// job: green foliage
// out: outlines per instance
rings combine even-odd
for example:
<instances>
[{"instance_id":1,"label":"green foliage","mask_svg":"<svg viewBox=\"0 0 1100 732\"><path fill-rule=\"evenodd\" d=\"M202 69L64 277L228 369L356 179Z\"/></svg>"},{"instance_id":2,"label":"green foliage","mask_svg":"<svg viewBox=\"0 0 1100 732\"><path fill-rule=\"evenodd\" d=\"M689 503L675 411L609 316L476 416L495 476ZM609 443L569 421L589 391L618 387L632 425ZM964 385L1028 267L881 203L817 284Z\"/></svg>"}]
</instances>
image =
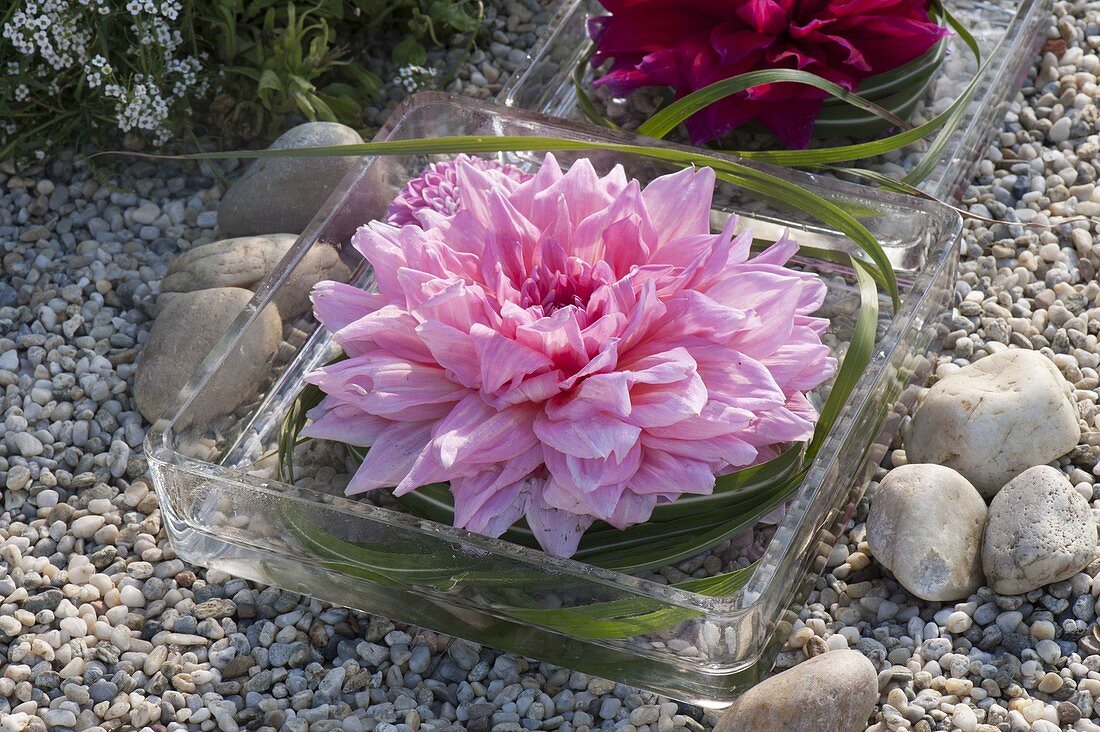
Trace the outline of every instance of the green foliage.
<instances>
[{"instance_id":1,"label":"green foliage","mask_svg":"<svg viewBox=\"0 0 1100 732\"><path fill-rule=\"evenodd\" d=\"M10 0L0 12L0 156L44 154L58 144L82 146L89 142L117 146L121 132L131 147L189 137L195 132L239 141L272 139L293 119L337 121L359 128L365 124L364 109L379 102L383 88L377 49L389 49L382 59L401 71L394 80L409 92L435 78L426 65L429 48L476 39L484 15L480 0L86 0ZM41 18L47 19L47 44L34 32Z\"/></svg>"},{"instance_id":2,"label":"green foliage","mask_svg":"<svg viewBox=\"0 0 1100 732\"><path fill-rule=\"evenodd\" d=\"M187 22L183 0L165 0L154 5L137 0L29 0L8 2L0 14L0 159L42 157L56 144L82 144L90 139L122 136L131 147L143 139L161 144L187 128L191 102L207 92L197 55L178 30Z\"/></svg>"},{"instance_id":3,"label":"green foliage","mask_svg":"<svg viewBox=\"0 0 1100 732\"><path fill-rule=\"evenodd\" d=\"M424 0L195 0L196 27L213 39L211 54L223 68L222 91L210 107L210 118L221 135L245 139L272 137L282 130L285 115L298 114L309 120L337 121L354 126L362 126L364 108L379 98L384 82L365 65L361 50L392 44L392 63L397 67L417 67L427 63L427 45L438 46L454 41L456 34L469 34L471 41L482 23L481 3Z\"/></svg>"}]
</instances>

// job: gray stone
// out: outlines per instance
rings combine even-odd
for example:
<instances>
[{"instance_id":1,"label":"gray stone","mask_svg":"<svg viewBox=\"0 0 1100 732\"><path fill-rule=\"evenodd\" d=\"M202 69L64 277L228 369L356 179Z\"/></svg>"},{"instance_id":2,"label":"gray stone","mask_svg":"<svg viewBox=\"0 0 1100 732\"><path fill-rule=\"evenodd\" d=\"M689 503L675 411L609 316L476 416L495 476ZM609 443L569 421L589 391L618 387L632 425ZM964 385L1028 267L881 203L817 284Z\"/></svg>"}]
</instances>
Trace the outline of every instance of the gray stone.
<instances>
[{"instance_id":1,"label":"gray stone","mask_svg":"<svg viewBox=\"0 0 1100 732\"><path fill-rule=\"evenodd\" d=\"M992 497L1008 481L1031 466L1047 463L1073 449L1080 439L1077 404L1073 397L1074 388L1048 359L1034 351L1013 349L990 355L943 378L930 389L913 418L906 444L909 462L945 465L958 471L986 498Z\"/></svg>"},{"instance_id":2,"label":"gray stone","mask_svg":"<svg viewBox=\"0 0 1100 732\"><path fill-rule=\"evenodd\" d=\"M782 730L786 732L861 732L866 728L878 697L877 673L870 661L856 651L838 650L818 655L759 684L738 698L719 720L713 732L759 732L763 730Z\"/></svg>"},{"instance_id":3,"label":"gray stone","mask_svg":"<svg viewBox=\"0 0 1100 732\"><path fill-rule=\"evenodd\" d=\"M984 499L968 481L952 469L933 464L910 464L894 469L884 478L871 503L867 523L867 539L873 554L909 592L925 600L944 601L964 599L982 584L981 543L987 510Z\"/></svg>"},{"instance_id":4,"label":"gray stone","mask_svg":"<svg viewBox=\"0 0 1100 732\"><path fill-rule=\"evenodd\" d=\"M226 330L252 297L252 292L239 288L214 288L181 295L164 309L153 324L139 362L134 388L134 395L138 408L147 419L154 421L172 404L201 362L220 340ZM248 330L239 348L244 358L235 358L231 368L223 368L211 378L208 393L222 397L207 399L191 413L194 420L200 421L231 412L247 396L253 392L270 368L269 359L276 351L281 340L281 319L275 306L268 306Z\"/></svg>"},{"instance_id":5,"label":"gray stone","mask_svg":"<svg viewBox=\"0 0 1100 732\"><path fill-rule=\"evenodd\" d=\"M105 679L99 679L91 685L89 691L91 699L94 703L98 703L112 700L118 695L118 687L112 682Z\"/></svg>"},{"instance_id":6,"label":"gray stone","mask_svg":"<svg viewBox=\"0 0 1100 732\"><path fill-rule=\"evenodd\" d=\"M221 236L234 237L284 232L302 232L344 176L359 160L358 156L347 157L285 157L257 160L228 190L222 200L218 215L218 227ZM362 143L362 139L356 131L341 124L329 122L309 122L290 129L273 142L270 149L287 149Z\"/></svg>"},{"instance_id":7,"label":"gray stone","mask_svg":"<svg viewBox=\"0 0 1100 732\"><path fill-rule=\"evenodd\" d=\"M1048 466L1036 466L1022 473L1007 484L992 500L984 534L982 555L984 571L993 590L1001 594L1023 594L1051 583L1071 578L1092 562L1096 553L1097 528L1088 503L1059 471Z\"/></svg>"}]
</instances>

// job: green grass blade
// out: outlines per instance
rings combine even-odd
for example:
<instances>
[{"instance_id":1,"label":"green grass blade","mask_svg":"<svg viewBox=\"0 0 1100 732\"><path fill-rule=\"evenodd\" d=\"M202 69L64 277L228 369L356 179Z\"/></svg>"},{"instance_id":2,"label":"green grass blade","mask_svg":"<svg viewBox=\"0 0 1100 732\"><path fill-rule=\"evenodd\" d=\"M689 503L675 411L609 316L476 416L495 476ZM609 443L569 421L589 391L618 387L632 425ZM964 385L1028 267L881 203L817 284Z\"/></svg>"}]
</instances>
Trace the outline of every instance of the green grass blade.
<instances>
[{"instance_id":1,"label":"green grass blade","mask_svg":"<svg viewBox=\"0 0 1100 732\"><path fill-rule=\"evenodd\" d=\"M836 421L848 398L870 362L875 345L879 311L877 287L865 263L853 258L852 263L860 291L860 306L851 340L843 361L837 372L832 389L819 415L819 424L831 425ZM823 430L815 430L815 434L807 449L807 460L812 460L820 450L828 432Z\"/></svg>"},{"instance_id":2,"label":"green grass blade","mask_svg":"<svg viewBox=\"0 0 1100 732\"><path fill-rule=\"evenodd\" d=\"M847 235L867 255L877 268L876 279L889 294L896 308L899 300L897 285L893 270L880 244L850 211L850 204L833 202L771 174L740 162L718 158L703 151L541 136L454 136L428 139L383 141L344 145L285 149L243 150L228 152L211 152L182 155L132 154L138 157L158 159L207 160L232 158L253 159L292 157L319 157L369 155L413 155L532 151L574 151L601 150L641 156L682 165L707 166L713 168L720 179L786 203Z\"/></svg>"},{"instance_id":3,"label":"green grass blade","mask_svg":"<svg viewBox=\"0 0 1100 732\"><path fill-rule=\"evenodd\" d=\"M702 611L643 598L630 598L562 609L510 608L503 611L506 615L578 638L595 639L619 639L659 632L702 615ZM672 585L673 587L713 597L729 596L745 585L756 568L755 563L748 567L708 578L692 580Z\"/></svg>"},{"instance_id":4,"label":"green grass blade","mask_svg":"<svg viewBox=\"0 0 1100 732\"><path fill-rule=\"evenodd\" d=\"M776 83L797 83L817 88L857 108L875 115L890 123L903 129L909 129L910 125L887 109L813 73L791 69L770 69L749 72L716 82L691 93L662 108L638 128L637 133L661 139L686 120L714 103L734 94L759 86Z\"/></svg>"}]
</instances>

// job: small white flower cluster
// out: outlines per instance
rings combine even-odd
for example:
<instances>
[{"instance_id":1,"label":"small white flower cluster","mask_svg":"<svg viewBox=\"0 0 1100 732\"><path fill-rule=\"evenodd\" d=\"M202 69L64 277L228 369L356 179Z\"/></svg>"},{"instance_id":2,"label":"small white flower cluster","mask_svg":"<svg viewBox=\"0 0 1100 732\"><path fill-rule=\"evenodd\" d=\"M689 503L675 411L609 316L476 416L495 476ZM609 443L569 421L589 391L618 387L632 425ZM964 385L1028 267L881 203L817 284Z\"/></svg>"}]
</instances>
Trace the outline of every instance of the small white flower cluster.
<instances>
[{"instance_id":1,"label":"small white flower cluster","mask_svg":"<svg viewBox=\"0 0 1100 732\"><path fill-rule=\"evenodd\" d=\"M172 135L165 125L170 110L169 103L162 96L155 82L150 78L138 73L130 87L123 87L117 84L107 84L104 89L106 96L117 99L116 107L119 129L125 133L136 129L152 133L154 141L158 144L164 144Z\"/></svg>"},{"instance_id":2,"label":"small white flower cluster","mask_svg":"<svg viewBox=\"0 0 1100 732\"><path fill-rule=\"evenodd\" d=\"M31 101L32 89L14 79L21 74L41 81L51 96L63 94L65 86L82 83L113 104L120 132L140 130L146 132L158 145L172 137L168 121L175 105L186 111L188 104L176 105L177 101L204 94L207 88L200 59L177 54L184 40L175 23L183 12L182 0L24 0L0 30L0 53L6 41L23 58L6 63L12 98L18 102ZM104 22L114 24L117 38L130 37L130 47L111 47L111 59L91 50L102 45L95 39Z\"/></svg>"},{"instance_id":3,"label":"small white flower cluster","mask_svg":"<svg viewBox=\"0 0 1100 732\"><path fill-rule=\"evenodd\" d=\"M414 93L427 84L433 81L437 74L436 69L415 65L406 65L399 69L393 83L402 88L409 94Z\"/></svg>"},{"instance_id":4,"label":"small white flower cluster","mask_svg":"<svg viewBox=\"0 0 1100 732\"><path fill-rule=\"evenodd\" d=\"M96 88L102 85L105 77L109 78L113 74L113 69L103 56L98 54L91 58L90 62L84 65L84 71L88 84L90 88Z\"/></svg>"},{"instance_id":5,"label":"small white flower cluster","mask_svg":"<svg viewBox=\"0 0 1100 732\"><path fill-rule=\"evenodd\" d=\"M21 9L15 12L4 26L0 36L9 41L19 53L28 56L38 56L50 68L42 67L36 75L43 78L52 72L68 70L76 63L83 64L87 54L86 49L92 38L95 27L95 22L73 22L88 11L92 14L101 13L107 7L81 8L72 6L68 0L27 0Z\"/></svg>"}]
</instances>

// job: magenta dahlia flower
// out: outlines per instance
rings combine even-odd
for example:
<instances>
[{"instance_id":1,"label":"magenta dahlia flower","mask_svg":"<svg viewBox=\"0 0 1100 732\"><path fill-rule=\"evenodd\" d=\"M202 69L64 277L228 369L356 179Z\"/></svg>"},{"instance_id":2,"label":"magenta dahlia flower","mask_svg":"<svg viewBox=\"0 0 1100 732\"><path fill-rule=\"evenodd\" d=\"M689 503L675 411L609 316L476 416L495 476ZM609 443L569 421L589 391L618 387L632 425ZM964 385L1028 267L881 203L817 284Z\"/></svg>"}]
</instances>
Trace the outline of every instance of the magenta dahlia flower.
<instances>
[{"instance_id":1,"label":"magenta dahlia flower","mask_svg":"<svg viewBox=\"0 0 1100 732\"><path fill-rule=\"evenodd\" d=\"M429 211L446 216L454 215L461 207L461 198L458 193L457 166L461 164L469 164L483 171L494 184L512 188L530 178L529 174L514 166L493 160L460 154L453 159L431 164L417 177L409 181L389 205L386 221L399 227L410 224L423 225L423 212Z\"/></svg>"},{"instance_id":2,"label":"magenta dahlia flower","mask_svg":"<svg viewBox=\"0 0 1100 732\"><path fill-rule=\"evenodd\" d=\"M519 185L505 184L476 164L460 160L454 167L460 210L426 228L372 222L357 231L352 244L374 267L377 292L328 281L313 290L315 313L349 357L306 376L327 395L303 434L371 448L347 489L349 495L388 486L400 495L430 483L450 482L457 526L495 537L524 517L545 551L567 557L596 518L620 528L646 521L658 503L714 490L715 477L775 456L780 445L810 438L817 415L804 393L831 377L836 363L820 340L828 321L811 317L826 293L820 278L783 267L798 247L786 238L749 260L751 234L709 230L714 171L685 169L642 186L617 166L601 179L586 158L564 172L549 154L537 175Z\"/></svg>"},{"instance_id":3,"label":"magenta dahlia flower","mask_svg":"<svg viewBox=\"0 0 1100 732\"><path fill-rule=\"evenodd\" d=\"M611 14L589 21L589 32L597 48L592 60L596 67L613 58L611 70L594 82L622 93L644 86L671 86L679 97L722 80L751 71L767 69L799 69L816 74L853 92L868 77L892 70L924 54L947 32L929 17L929 0L599 0ZM754 88L716 102L687 120L686 126L694 144L715 140L733 128L756 119L789 148L806 148L826 93L809 86L792 83L777 83Z\"/></svg>"}]
</instances>

